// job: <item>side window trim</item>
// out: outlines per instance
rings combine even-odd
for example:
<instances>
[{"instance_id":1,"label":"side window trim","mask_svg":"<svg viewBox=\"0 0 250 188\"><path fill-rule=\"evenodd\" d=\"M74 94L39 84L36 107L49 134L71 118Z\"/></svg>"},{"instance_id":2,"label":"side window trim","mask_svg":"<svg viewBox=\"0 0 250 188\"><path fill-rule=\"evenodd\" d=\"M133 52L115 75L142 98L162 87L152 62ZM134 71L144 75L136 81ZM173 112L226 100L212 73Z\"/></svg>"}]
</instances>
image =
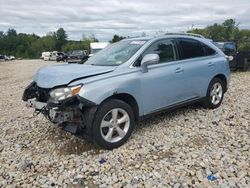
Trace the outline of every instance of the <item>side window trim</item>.
<instances>
[{"instance_id":1,"label":"side window trim","mask_svg":"<svg viewBox=\"0 0 250 188\"><path fill-rule=\"evenodd\" d=\"M181 57L180 54L178 46L178 42L177 42L176 38L173 38L172 40L174 44L174 48L176 55L176 60L174 61L178 61L182 59L179 58Z\"/></svg>"},{"instance_id":2,"label":"side window trim","mask_svg":"<svg viewBox=\"0 0 250 188\"><path fill-rule=\"evenodd\" d=\"M181 59L182 55L182 48L179 42L179 38L175 38L176 47L178 52L178 60L182 60L182 57Z\"/></svg>"}]
</instances>

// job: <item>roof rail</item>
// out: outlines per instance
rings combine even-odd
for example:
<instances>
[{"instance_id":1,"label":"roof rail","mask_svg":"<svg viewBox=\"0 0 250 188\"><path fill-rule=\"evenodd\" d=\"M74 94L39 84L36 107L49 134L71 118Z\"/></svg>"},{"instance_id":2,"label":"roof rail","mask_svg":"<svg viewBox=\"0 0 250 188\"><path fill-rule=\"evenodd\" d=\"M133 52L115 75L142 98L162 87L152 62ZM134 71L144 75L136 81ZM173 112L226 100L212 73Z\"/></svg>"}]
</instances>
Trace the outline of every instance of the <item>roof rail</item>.
<instances>
[{"instance_id":1,"label":"roof rail","mask_svg":"<svg viewBox=\"0 0 250 188\"><path fill-rule=\"evenodd\" d=\"M165 35L180 35L191 36L201 38L206 38L202 35L193 33L165 33Z\"/></svg>"}]
</instances>

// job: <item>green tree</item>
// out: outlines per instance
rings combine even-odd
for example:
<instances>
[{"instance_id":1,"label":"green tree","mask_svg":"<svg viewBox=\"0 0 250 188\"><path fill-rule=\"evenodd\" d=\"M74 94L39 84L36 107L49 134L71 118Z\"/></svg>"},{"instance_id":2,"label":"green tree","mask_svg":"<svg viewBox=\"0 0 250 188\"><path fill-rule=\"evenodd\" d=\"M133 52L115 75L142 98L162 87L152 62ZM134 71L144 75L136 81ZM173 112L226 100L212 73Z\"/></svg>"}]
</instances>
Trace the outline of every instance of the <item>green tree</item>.
<instances>
[{"instance_id":1,"label":"green tree","mask_svg":"<svg viewBox=\"0 0 250 188\"><path fill-rule=\"evenodd\" d=\"M56 49L57 51L61 51L64 44L65 45L67 43L67 39L68 37L65 30L63 28L59 28L56 32L55 34L56 38Z\"/></svg>"},{"instance_id":2,"label":"green tree","mask_svg":"<svg viewBox=\"0 0 250 188\"><path fill-rule=\"evenodd\" d=\"M84 45L83 45L82 41L68 41L63 47L63 51L68 52L75 50L82 50L84 49Z\"/></svg>"},{"instance_id":3,"label":"green tree","mask_svg":"<svg viewBox=\"0 0 250 188\"><path fill-rule=\"evenodd\" d=\"M0 38L1 40L4 36L4 32L2 31L0 31Z\"/></svg>"},{"instance_id":4,"label":"green tree","mask_svg":"<svg viewBox=\"0 0 250 188\"><path fill-rule=\"evenodd\" d=\"M250 30L241 30L240 31L239 26L234 19L227 19L221 24L216 23L212 25L208 26L203 29L198 29L196 28L188 31L186 32L201 34L207 38L209 38L215 41L237 41L238 47L238 51L249 50L250 50Z\"/></svg>"},{"instance_id":5,"label":"green tree","mask_svg":"<svg viewBox=\"0 0 250 188\"><path fill-rule=\"evenodd\" d=\"M83 34L83 38L81 42L82 42L83 46L83 50L84 49L90 52L90 43L95 42L99 42L99 41L94 34L93 34L89 36L87 36Z\"/></svg>"},{"instance_id":6,"label":"green tree","mask_svg":"<svg viewBox=\"0 0 250 188\"><path fill-rule=\"evenodd\" d=\"M110 43L114 43L126 38L127 37L120 36L115 34L110 42Z\"/></svg>"},{"instance_id":7,"label":"green tree","mask_svg":"<svg viewBox=\"0 0 250 188\"><path fill-rule=\"evenodd\" d=\"M213 25L207 26L207 27L203 29L199 29L195 28L191 30L190 30L187 32L200 34L215 41L225 41L234 40L237 38L239 38L239 32L238 23L237 25L234 19L226 19L222 24L214 23Z\"/></svg>"},{"instance_id":8,"label":"green tree","mask_svg":"<svg viewBox=\"0 0 250 188\"><path fill-rule=\"evenodd\" d=\"M7 32L7 36L12 36L16 37L17 35L17 33L15 29L9 29Z\"/></svg>"},{"instance_id":9,"label":"green tree","mask_svg":"<svg viewBox=\"0 0 250 188\"><path fill-rule=\"evenodd\" d=\"M226 40L230 40L234 39L234 36L233 35L235 30L238 29L238 25L236 25L236 23L234 19L228 19L224 21L222 25L224 28L224 39Z\"/></svg>"},{"instance_id":10,"label":"green tree","mask_svg":"<svg viewBox=\"0 0 250 188\"><path fill-rule=\"evenodd\" d=\"M54 35L50 33L47 34L47 35L43 37L39 40L41 43L41 50L44 51L54 51L56 49L56 45L57 41L55 35Z\"/></svg>"},{"instance_id":11,"label":"green tree","mask_svg":"<svg viewBox=\"0 0 250 188\"><path fill-rule=\"evenodd\" d=\"M17 34L16 30L12 29L9 29L7 32L7 34L4 40L4 51L6 55L15 54L15 49L18 44L18 41Z\"/></svg>"},{"instance_id":12,"label":"green tree","mask_svg":"<svg viewBox=\"0 0 250 188\"><path fill-rule=\"evenodd\" d=\"M219 24L216 23L211 26L208 26L206 31L205 33L207 36L215 41L221 40L225 40L225 30L223 26Z\"/></svg>"}]
</instances>

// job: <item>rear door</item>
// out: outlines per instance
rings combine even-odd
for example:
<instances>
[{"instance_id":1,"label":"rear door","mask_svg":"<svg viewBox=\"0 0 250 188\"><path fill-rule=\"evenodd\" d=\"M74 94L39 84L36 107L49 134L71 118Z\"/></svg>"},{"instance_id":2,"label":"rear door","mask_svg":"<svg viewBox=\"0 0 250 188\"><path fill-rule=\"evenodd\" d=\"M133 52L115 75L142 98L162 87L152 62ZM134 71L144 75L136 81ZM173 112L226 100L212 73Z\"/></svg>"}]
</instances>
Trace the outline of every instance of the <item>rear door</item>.
<instances>
[{"instance_id":1,"label":"rear door","mask_svg":"<svg viewBox=\"0 0 250 188\"><path fill-rule=\"evenodd\" d=\"M213 49L197 40L188 38L178 38L177 41L181 59L181 63L184 70L185 74L183 74L185 80L186 81L182 83L185 84L183 92L185 92L185 98L190 100L202 97L206 95L207 88L210 81L216 71L216 57L214 56L216 52Z\"/></svg>"}]
</instances>

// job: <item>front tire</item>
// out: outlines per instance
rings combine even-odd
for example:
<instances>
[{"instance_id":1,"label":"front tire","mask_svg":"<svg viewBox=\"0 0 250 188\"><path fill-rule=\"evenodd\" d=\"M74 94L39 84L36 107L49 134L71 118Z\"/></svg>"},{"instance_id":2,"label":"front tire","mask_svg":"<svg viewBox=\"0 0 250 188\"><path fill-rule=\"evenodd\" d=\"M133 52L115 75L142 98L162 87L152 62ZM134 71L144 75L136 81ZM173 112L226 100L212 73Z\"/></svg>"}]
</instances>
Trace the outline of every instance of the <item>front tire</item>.
<instances>
[{"instance_id":1,"label":"front tire","mask_svg":"<svg viewBox=\"0 0 250 188\"><path fill-rule=\"evenodd\" d=\"M204 102L204 107L212 109L218 108L221 104L224 96L225 88L221 79L216 77L212 79L208 87L206 98Z\"/></svg>"},{"instance_id":2,"label":"front tire","mask_svg":"<svg viewBox=\"0 0 250 188\"><path fill-rule=\"evenodd\" d=\"M134 116L133 111L130 106L126 103L120 100L115 99L111 99L101 104L101 106L97 110L95 119L93 123L92 134L93 139L96 144L106 149L111 149L116 148L124 144L128 139L132 133L133 130L135 126Z\"/></svg>"}]
</instances>

